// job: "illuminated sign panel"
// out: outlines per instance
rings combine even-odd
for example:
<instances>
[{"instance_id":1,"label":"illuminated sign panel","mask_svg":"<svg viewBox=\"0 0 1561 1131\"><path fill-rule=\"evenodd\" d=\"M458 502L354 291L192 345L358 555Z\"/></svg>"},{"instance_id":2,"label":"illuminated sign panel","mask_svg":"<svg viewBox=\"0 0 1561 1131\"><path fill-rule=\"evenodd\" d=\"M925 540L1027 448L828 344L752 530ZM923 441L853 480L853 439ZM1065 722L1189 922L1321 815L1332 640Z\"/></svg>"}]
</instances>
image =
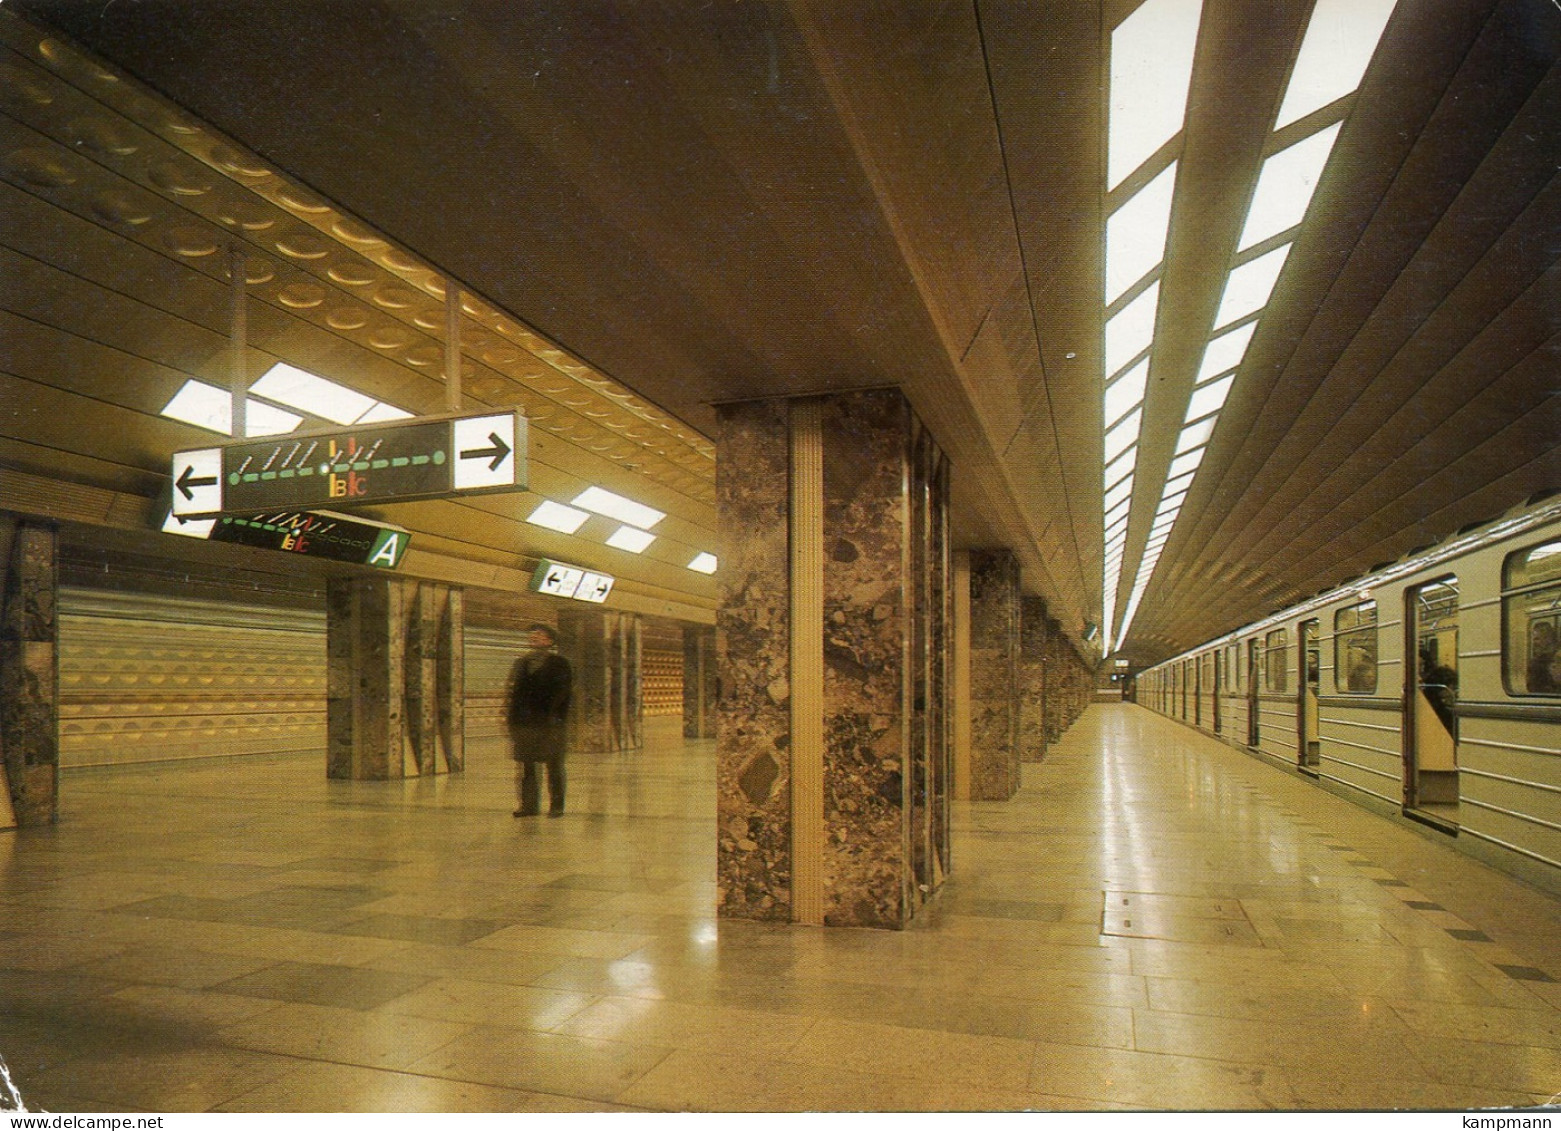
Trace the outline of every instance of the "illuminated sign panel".
<instances>
[{"instance_id":1,"label":"illuminated sign panel","mask_svg":"<svg viewBox=\"0 0 1561 1131\"><path fill-rule=\"evenodd\" d=\"M531 588L535 592L594 603L605 603L615 581L612 576L585 570L579 567L545 559L538 564L533 574Z\"/></svg>"},{"instance_id":2,"label":"illuminated sign panel","mask_svg":"<svg viewBox=\"0 0 1561 1131\"><path fill-rule=\"evenodd\" d=\"M250 515L186 520L170 513L162 528L166 532L212 541L304 555L309 557L386 569L397 569L410 542L411 533L402 527L321 511L271 511Z\"/></svg>"},{"instance_id":3,"label":"illuminated sign panel","mask_svg":"<svg viewBox=\"0 0 1561 1131\"><path fill-rule=\"evenodd\" d=\"M173 514L185 518L223 513L246 514L269 510L448 497L461 494L516 490L526 487L527 423L521 413L511 412L464 418L417 419L236 442L217 447L176 453L172 459Z\"/></svg>"}]
</instances>

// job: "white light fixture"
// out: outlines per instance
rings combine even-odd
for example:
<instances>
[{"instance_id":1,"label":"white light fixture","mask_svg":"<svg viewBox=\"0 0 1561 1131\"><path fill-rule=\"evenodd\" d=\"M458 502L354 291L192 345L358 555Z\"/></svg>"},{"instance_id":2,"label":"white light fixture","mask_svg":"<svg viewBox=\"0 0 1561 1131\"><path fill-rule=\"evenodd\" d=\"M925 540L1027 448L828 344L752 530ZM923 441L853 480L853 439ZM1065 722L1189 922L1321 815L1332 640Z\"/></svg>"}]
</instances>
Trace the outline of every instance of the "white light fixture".
<instances>
[{"instance_id":1,"label":"white light fixture","mask_svg":"<svg viewBox=\"0 0 1561 1131\"><path fill-rule=\"evenodd\" d=\"M1257 327L1258 323L1255 319L1215 338L1207 345L1196 380L1200 384L1209 379L1239 366Z\"/></svg>"},{"instance_id":2,"label":"white light fixture","mask_svg":"<svg viewBox=\"0 0 1561 1131\"><path fill-rule=\"evenodd\" d=\"M1200 448L1182 455L1173 460L1167 473L1167 480L1176 479L1181 475L1194 470L1200 465L1206 449Z\"/></svg>"},{"instance_id":3,"label":"white light fixture","mask_svg":"<svg viewBox=\"0 0 1561 1131\"><path fill-rule=\"evenodd\" d=\"M1302 222L1341 127L1341 123L1336 123L1267 158L1264 163L1238 246L1241 251L1296 226Z\"/></svg>"},{"instance_id":4,"label":"white light fixture","mask_svg":"<svg viewBox=\"0 0 1561 1131\"><path fill-rule=\"evenodd\" d=\"M1111 37L1109 130L1108 135L1108 190L1118 184L1182 129L1201 12L1201 0L1147 0L1113 30Z\"/></svg>"},{"instance_id":5,"label":"white light fixture","mask_svg":"<svg viewBox=\"0 0 1561 1131\"><path fill-rule=\"evenodd\" d=\"M665 517L665 513L599 487L592 486L583 491L572 500L573 505L617 520L645 530L652 527Z\"/></svg>"},{"instance_id":6,"label":"white light fixture","mask_svg":"<svg viewBox=\"0 0 1561 1131\"><path fill-rule=\"evenodd\" d=\"M701 552L692 560L688 564L687 569L706 574L714 574L718 567L718 560L715 555L705 552Z\"/></svg>"},{"instance_id":7,"label":"white light fixture","mask_svg":"<svg viewBox=\"0 0 1561 1131\"><path fill-rule=\"evenodd\" d=\"M1215 327L1222 327L1259 310L1265 306L1274 288L1292 245L1286 244L1233 269L1228 277L1219 310L1215 319Z\"/></svg>"},{"instance_id":8,"label":"white light fixture","mask_svg":"<svg viewBox=\"0 0 1561 1131\"><path fill-rule=\"evenodd\" d=\"M1153 338L1160 283L1156 282L1124 307L1105 324L1105 373L1109 376L1113 375L1151 344Z\"/></svg>"},{"instance_id":9,"label":"white light fixture","mask_svg":"<svg viewBox=\"0 0 1561 1131\"><path fill-rule=\"evenodd\" d=\"M1106 225L1105 273L1105 299L1108 304L1113 302L1163 261L1170 219L1177 165L1174 161L1110 216Z\"/></svg>"},{"instance_id":10,"label":"white light fixture","mask_svg":"<svg viewBox=\"0 0 1561 1131\"><path fill-rule=\"evenodd\" d=\"M412 418L415 414L380 401L355 422L365 424Z\"/></svg>"},{"instance_id":11,"label":"white light fixture","mask_svg":"<svg viewBox=\"0 0 1561 1131\"><path fill-rule=\"evenodd\" d=\"M1275 125L1276 130L1353 92L1359 85L1394 8L1394 0L1317 0Z\"/></svg>"},{"instance_id":12,"label":"white light fixture","mask_svg":"<svg viewBox=\"0 0 1561 1131\"><path fill-rule=\"evenodd\" d=\"M1109 423L1114 422L1141 403L1144 397L1149 363L1146 358L1110 384L1106 389L1104 403L1104 419Z\"/></svg>"},{"instance_id":13,"label":"white light fixture","mask_svg":"<svg viewBox=\"0 0 1561 1131\"><path fill-rule=\"evenodd\" d=\"M526 522L567 534L574 534L589 517L589 513L549 500L544 500L527 518Z\"/></svg>"},{"instance_id":14,"label":"white light fixture","mask_svg":"<svg viewBox=\"0 0 1561 1131\"><path fill-rule=\"evenodd\" d=\"M1107 462L1114 460L1130 446L1137 442L1141 420L1141 410L1136 410L1106 433L1104 440L1104 457Z\"/></svg>"},{"instance_id":15,"label":"white light fixture","mask_svg":"<svg viewBox=\"0 0 1561 1131\"><path fill-rule=\"evenodd\" d=\"M376 404L373 398L285 363L279 361L249 387L251 394L338 424L350 424L356 422Z\"/></svg>"},{"instance_id":16,"label":"white light fixture","mask_svg":"<svg viewBox=\"0 0 1561 1131\"><path fill-rule=\"evenodd\" d=\"M1212 419L1206 419L1197 423L1184 427L1179 436L1177 446L1174 454L1179 456L1192 449L1204 445L1211 438L1216 421Z\"/></svg>"},{"instance_id":17,"label":"white light fixture","mask_svg":"<svg viewBox=\"0 0 1561 1131\"><path fill-rule=\"evenodd\" d=\"M232 436L232 393L193 379L187 381L162 410L160 415L226 435ZM302 423L302 417L259 401L246 400L246 436L266 436L291 432Z\"/></svg>"},{"instance_id":18,"label":"white light fixture","mask_svg":"<svg viewBox=\"0 0 1561 1131\"><path fill-rule=\"evenodd\" d=\"M1186 415L1186 421L1197 420L1221 409L1234 382L1234 373L1196 390L1190 400Z\"/></svg>"},{"instance_id":19,"label":"white light fixture","mask_svg":"<svg viewBox=\"0 0 1561 1131\"><path fill-rule=\"evenodd\" d=\"M628 525L622 525L606 540L607 545L633 553L641 553L655 540L656 536L645 531Z\"/></svg>"}]
</instances>

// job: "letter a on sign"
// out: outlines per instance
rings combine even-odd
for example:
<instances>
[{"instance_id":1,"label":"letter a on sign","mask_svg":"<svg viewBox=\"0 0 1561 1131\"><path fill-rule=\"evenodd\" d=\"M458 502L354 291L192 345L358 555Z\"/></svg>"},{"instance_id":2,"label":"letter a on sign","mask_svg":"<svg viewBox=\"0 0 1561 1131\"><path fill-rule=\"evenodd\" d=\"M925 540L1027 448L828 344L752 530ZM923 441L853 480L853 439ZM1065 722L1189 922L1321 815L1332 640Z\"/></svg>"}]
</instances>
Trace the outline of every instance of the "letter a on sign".
<instances>
[{"instance_id":1,"label":"letter a on sign","mask_svg":"<svg viewBox=\"0 0 1561 1131\"><path fill-rule=\"evenodd\" d=\"M369 559L367 564L374 567L394 569L397 565L402 548L400 532L386 531Z\"/></svg>"}]
</instances>

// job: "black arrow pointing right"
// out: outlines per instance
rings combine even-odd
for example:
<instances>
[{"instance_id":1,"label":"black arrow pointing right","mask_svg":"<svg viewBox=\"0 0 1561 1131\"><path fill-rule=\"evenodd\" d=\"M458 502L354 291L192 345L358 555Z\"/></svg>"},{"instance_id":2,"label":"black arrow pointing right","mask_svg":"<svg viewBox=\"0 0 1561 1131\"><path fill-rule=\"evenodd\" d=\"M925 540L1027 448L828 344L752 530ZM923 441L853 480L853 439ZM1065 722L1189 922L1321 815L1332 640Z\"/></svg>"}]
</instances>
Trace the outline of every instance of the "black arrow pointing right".
<instances>
[{"instance_id":1,"label":"black arrow pointing right","mask_svg":"<svg viewBox=\"0 0 1561 1131\"><path fill-rule=\"evenodd\" d=\"M472 458L494 457L489 465L489 470L496 470L512 450L496 432L490 432L488 439L493 446L487 448L463 450L459 453L461 459Z\"/></svg>"},{"instance_id":2,"label":"black arrow pointing right","mask_svg":"<svg viewBox=\"0 0 1561 1131\"><path fill-rule=\"evenodd\" d=\"M187 466L177 480L176 485L187 500L193 500L194 494L192 488L210 486L214 486L219 482L216 476L195 476L193 466Z\"/></svg>"}]
</instances>

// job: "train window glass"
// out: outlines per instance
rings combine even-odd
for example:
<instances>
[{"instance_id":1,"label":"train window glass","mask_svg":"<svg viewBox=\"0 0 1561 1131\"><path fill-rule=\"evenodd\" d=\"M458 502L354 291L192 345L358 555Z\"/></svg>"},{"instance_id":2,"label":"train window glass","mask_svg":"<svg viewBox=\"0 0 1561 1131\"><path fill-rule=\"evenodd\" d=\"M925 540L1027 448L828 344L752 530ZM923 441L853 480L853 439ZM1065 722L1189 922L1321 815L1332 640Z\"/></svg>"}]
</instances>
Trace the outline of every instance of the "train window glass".
<instances>
[{"instance_id":1,"label":"train window glass","mask_svg":"<svg viewBox=\"0 0 1561 1131\"><path fill-rule=\"evenodd\" d=\"M1334 618L1335 642L1335 687L1340 693L1374 694L1377 688L1377 606L1375 601L1367 601L1352 607L1338 610Z\"/></svg>"},{"instance_id":2,"label":"train window glass","mask_svg":"<svg viewBox=\"0 0 1561 1131\"><path fill-rule=\"evenodd\" d=\"M1286 671L1286 650L1288 646L1288 635L1286 629L1278 629L1267 634L1265 638L1266 653L1264 667L1264 679L1265 689L1271 692L1283 692L1287 690Z\"/></svg>"},{"instance_id":3,"label":"train window glass","mask_svg":"<svg viewBox=\"0 0 1561 1131\"><path fill-rule=\"evenodd\" d=\"M1243 673L1240 662L1239 643L1233 643L1229 646L1227 660L1227 670L1231 675L1231 689L1237 691L1241 690Z\"/></svg>"},{"instance_id":4,"label":"train window glass","mask_svg":"<svg viewBox=\"0 0 1561 1131\"><path fill-rule=\"evenodd\" d=\"M1509 694L1561 696L1561 541L1554 541L1509 554L1505 561L1503 573L1503 613L1504 617L1503 668L1506 687Z\"/></svg>"}]
</instances>

